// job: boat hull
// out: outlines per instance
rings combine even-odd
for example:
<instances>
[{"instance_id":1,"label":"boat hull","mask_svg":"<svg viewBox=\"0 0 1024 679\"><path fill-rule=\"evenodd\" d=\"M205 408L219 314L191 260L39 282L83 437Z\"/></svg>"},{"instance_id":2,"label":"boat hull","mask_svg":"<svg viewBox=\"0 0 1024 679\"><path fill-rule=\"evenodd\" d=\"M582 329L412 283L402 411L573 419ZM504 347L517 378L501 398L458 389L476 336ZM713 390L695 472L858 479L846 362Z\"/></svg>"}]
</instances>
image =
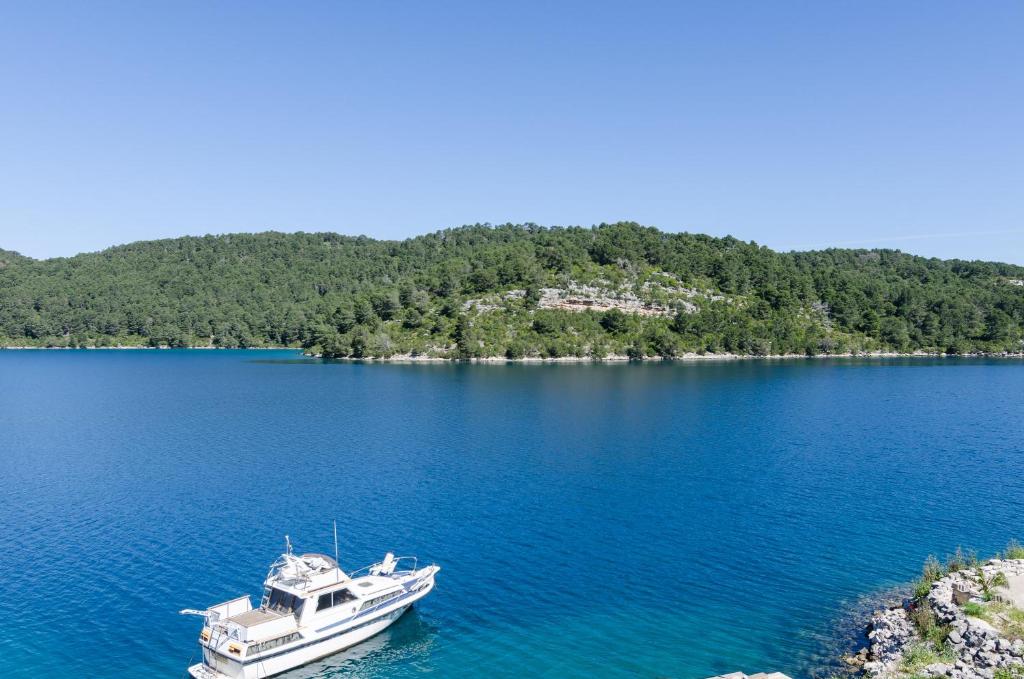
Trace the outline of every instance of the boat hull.
<instances>
[{"instance_id":1,"label":"boat hull","mask_svg":"<svg viewBox=\"0 0 1024 679\"><path fill-rule=\"evenodd\" d=\"M263 679L277 675L348 649L384 631L407 611L412 606L410 602L352 630L329 636L317 641L308 642L297 648L283 651L266 658L257 658L245 663L223 657L204 648L204 662L189 667L189 675L195 679Z\"/></svg>"}]
</instances>

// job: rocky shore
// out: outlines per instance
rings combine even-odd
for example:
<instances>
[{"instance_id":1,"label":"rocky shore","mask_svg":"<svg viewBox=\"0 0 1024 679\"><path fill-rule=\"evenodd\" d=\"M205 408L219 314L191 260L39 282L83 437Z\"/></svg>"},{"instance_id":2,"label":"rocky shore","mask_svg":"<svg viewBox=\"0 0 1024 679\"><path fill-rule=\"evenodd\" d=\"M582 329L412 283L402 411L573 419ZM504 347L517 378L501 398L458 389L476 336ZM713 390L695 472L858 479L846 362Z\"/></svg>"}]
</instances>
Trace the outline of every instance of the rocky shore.
<instances>
[{"instance_id":1,"label":"rocky shore","mask_svg":"<svg viewBox=\"0 0 1024 679\"><path fill-rule=\"evenodd\" d=\"M905 679L925 677L948 677L952 679L1016 679L1024 677L1024 558L1011 559L994 559L978 565L955 565L929 579L926 566L926 580L918 587L927 591L897 607L877 612L869 622L868 647L847 659L847 663L858 667L865 676L877 679Z\"/></svg>"},{"instance_id":2,"label":"rocky shore","mask_svg":"<svg viewBox=\"0 0 1024 679\"><path fill-rule=\"evenodd\" d=\"M637 362L712 362L735 361L847 359L851 358L884 359L928 358L957 359L997 358L1018 359L1024 358L1024 352L1015 353L1007 352L960 354L921 351L909 352L876 351L808 354L768 354L704 353L682 352L670 358L659 356L630 357L624 354L609 354L601 357L585 356L566 356L551 358L530 356L515 358L500 356L460 359L442 352L433 354L421 353L399 353L384 357L331 357L335 361L373 363L455 363L500 364L516 363L535 364L614 363ZM115 350L163 351L173 348L166 346L152 346L130 345L74 347L54 347L0 344L0 350L65 351L88 350L106 351ZM243 349L248 351L301 350L295 346L221 347L209 345L198 345L178 348L188 350L236 350ZM323 358L322 354L304 353L309 358Z\"/></svg>"},{"instance_id":3,"label":"rocky shore","mask_svg":"<svg viewBox=\"0 0 1024 679\"><path fill-rule=\"evenodd\" d=\"M568 356L553 358L532 357L510 358L498 356L467 359L459 359L442 355L410 354L397 354L386 357L367 357L363 358L339 357L330 360L375 363L461 363L492 364L523 363L534 364L653 362L756 361L763 360L811 360L861 358L877 359L938 358L954 360L958 358L1024 358L1024 353L963 354L959 355L940 353L918 352L906 353L880 352L855 352L808 355L804 354L770 354L764 355L725 353L681 353L671 358L652 356L636 358L621 354L611 354L598 358L587 356ZM307 354L315 358L321 358L320 354Z\"/></svg>"}]
</instances>

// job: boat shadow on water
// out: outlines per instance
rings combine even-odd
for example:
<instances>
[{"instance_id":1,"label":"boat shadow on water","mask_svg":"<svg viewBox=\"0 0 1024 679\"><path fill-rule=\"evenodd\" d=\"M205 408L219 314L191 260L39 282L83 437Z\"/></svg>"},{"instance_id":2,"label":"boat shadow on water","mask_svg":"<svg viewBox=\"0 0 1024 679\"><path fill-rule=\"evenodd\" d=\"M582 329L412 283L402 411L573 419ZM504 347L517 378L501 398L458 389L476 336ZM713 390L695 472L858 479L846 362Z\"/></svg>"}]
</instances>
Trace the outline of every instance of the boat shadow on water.
<instances>
[{"instance_id":1,"label":"boat shadow on water","mask_svg":"<svg viewBox=\"0 0 1024 679\"><path fill-rule=\"evenodd\" d=\"M437 626L426 620L414 605L389 628L356 646L328 657L280 675L281 679L324 679L338 677L377 677L388 674L387 669L397 664L416 663L418 658L427 662L439 631Z\"/></svg>"}]
</instances>

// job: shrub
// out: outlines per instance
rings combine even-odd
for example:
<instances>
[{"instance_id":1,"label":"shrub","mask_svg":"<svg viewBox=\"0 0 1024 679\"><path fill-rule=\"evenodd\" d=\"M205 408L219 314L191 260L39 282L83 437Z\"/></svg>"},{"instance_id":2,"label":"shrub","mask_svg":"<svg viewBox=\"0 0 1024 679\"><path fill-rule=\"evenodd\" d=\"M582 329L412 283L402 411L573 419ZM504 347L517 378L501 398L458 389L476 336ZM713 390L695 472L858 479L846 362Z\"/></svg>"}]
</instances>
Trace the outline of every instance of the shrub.
<instances>
[{"instance_id":1,"label":"shrub","mask_svg":"<svg viewBox=\"0 0 1024 679\"><path fill-rule=\"evenodd\" d=\"M1006 587L1008 583L1006 576L1003 572L999 572L987 577L979 565L975 570L977 578L982 588L984 601L991 601L993 597L992 589L1001 586Z\"/></svg>"},{"instance_id":2,"label":"shrub","mask_svg":"<svg viewBox=\"0 0 1024 679\"><path fill-rule=\"evenodd\" d=\"M977 557L973 551L964 552L959 545L955 552L947 558L946 567L946 573L952 573L957 572L976 565L977 561Z\"/></svg>"},{"instance_id":3,"label":"shrub","mask_svg":"<svg viewBox=\"0 0 1024 679\"><path fill-rule=\"evenodd\" d=\"M922 598L927 595L931 588L931 584L943 576L943 569L937 558L933 555L929 555L922 567L922 578L915 583L914 594L916 598Z\"/></svg>"},{"instance_id":4,"label":"shrub","mask_svg":"<svg viewBox=\"0 0 1024 679\"><path fill-rule=\"evenodd\" d=\"M626 314L617 309L610 309L601 315L599 323L604 330L610 333L623 333L629 330L630 325L630 321Z\"/></svg>"},{"instance_id":5,"label":"shrub","mask_svg":"<svg viewBox=\"0 0 1024 679\"><path fill-rule=\"evenodd\" d=\"M926 600L912 610L909 617L912 622L923 636L928 634L935 626L935 618L929 604Z\"/></svg>"},{"instance_id":6,"label":"shrub","mask_svg":"<svg viewBox=\"0 0 1024 679\"><path fill-rule=\"evenodd\" d=\"M924 637L927 641L931 643L937 648L943 648L951 630L951 627L947 625L933 625L927 632Z\"/></svg>"},{"instance_id":7,"label":"shrub","mask_svg":"<svg viewBox=\"0 0 1024 679\"><path fill-rule=\"evenodd\" d=\"M1016 539L1012 539L1006 546L1004 555L1006 559L1024 559L1024 547Z\"/></svg>"},{"instance_id":8,"label":"shrub","mask_svg":"<svg viewBox=\"0 0 1024 679\"><path fill-rule=\"evenodd\" d=\"M509 344L505 352L506 358L513 360L523 358L528 355L529 347L523 342L519 340L512 340Z\"/></svg>"},{"instance_id":9,"label":"shrub","mask_svg":"<svg viewBox=\"0 0 1024 679\"><path fill-rule=\"evenodd\" d=\"M943 569L937 558L933 555L929 555L924 563L922 570L922 577L930 583L935 581L943 576Z\"/></svg>"},{"instance_id":10,"label":"shrub","mask_svg":"<svg viewBox=\"0 0 1024 679\"><path fill-rule=\"evenodd\" d=\"M917 599L921 599L927 596L931 589L931 582L921 579L916 582L914 586L914 597Z\"/></svg>"}]
</instances>

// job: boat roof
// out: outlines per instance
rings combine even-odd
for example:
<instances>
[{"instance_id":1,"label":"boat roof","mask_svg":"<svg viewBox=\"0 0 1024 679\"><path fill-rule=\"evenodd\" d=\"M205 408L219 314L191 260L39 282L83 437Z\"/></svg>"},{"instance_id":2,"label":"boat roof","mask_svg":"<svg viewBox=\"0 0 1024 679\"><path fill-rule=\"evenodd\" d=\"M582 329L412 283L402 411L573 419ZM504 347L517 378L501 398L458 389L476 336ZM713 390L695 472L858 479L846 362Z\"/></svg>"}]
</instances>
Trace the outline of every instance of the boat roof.
<instances>
[{"instance_id":1,"label":"boat roof","mask_svg":"<svg viewBox=\"0 0 1024 679\"><path fill-rule=\"evenodd\" d=\"M305 598L311 598L346 587L351 593L359 598L366 598L403 585L394 578L383 576L367 575L354 579L350 579L342 573L342 579L336 579L334 573L328 572L312 577L308 583L300 583L270 582L272 586L285 592Z\"/></svg>"},{"instance_id":2,"label":"boat roof","mask_svg":"<svg viewBox=\"0 0 1024 679\"><path fill-rule=\"evenodd\" d=\"M310 598L345 587L358 598L367 598L401 586L395 578L383 575L366 574L353 579L341 569L331 557L321 554L304 554L300 556L285 554L275 565L264 584L303 598Z\"/></svg>"}]
</instances>

